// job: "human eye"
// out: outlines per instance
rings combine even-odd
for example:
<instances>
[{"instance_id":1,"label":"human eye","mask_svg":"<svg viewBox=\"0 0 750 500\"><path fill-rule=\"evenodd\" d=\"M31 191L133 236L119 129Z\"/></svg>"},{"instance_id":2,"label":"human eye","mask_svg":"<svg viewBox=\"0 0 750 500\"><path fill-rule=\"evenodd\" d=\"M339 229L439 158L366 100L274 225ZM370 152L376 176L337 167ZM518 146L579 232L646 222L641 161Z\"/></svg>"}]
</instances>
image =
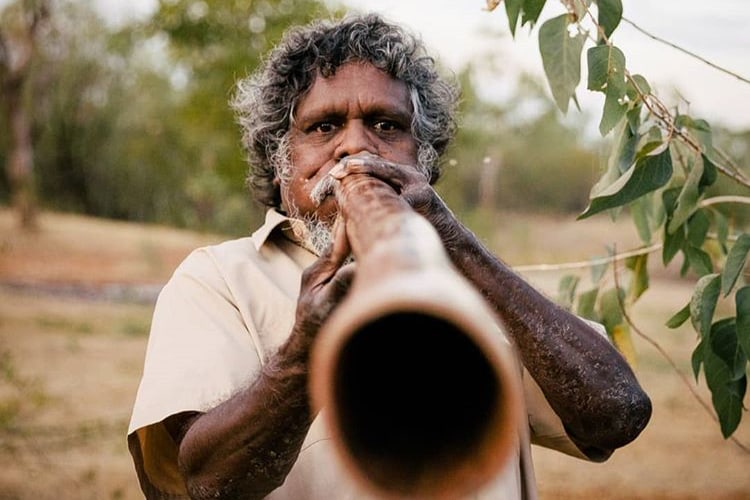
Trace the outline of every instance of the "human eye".
<instances>
[{"instance_id":1,"label":"human eye","mask_svg":"<svg viewBox=\"0 0 750 500\"><path fill-rule=\"evenodd\" d=\"M380 120L376 120L373 124L373 126L378 132L387 133L398 131L404 128L397 122L393 120L382 119Z\"/></svg>"},{"instance_id":2,"label":"human eye","mask_svg":"<svg viewBox=\"0 0 750 500\"><path fill-rule=\"evenodd\" d=\"M321 121L315 123L308 128L308 133L314 133L326 135L331 133L336 130L336 124L330 121Z\"/></svg>"}]
</instances>

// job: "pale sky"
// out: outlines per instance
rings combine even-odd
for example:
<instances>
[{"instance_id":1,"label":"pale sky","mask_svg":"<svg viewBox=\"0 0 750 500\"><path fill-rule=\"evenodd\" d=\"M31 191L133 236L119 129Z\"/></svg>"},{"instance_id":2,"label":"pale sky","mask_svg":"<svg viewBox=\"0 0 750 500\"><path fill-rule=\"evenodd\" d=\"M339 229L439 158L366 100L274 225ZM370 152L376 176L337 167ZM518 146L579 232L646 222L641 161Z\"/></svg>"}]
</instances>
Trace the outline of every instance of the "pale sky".
<instances>
[{"instance_id":1,"label":"pale sky","mask_svg":"<svg viewBox=\"0 0 750 500\"><path fill-rule=\"evenodd\" d=\"M486 0L338 0L356 9L379 12L391 20L404 24L422 36L428 46L444 65L458 72L467 60L481 58L491 51L501 64L503 75L523 70L540 75L543 71L537 44L538 26L530 33L528 26L517 31L515 41L509 35L506 16L502 4L493 12L484 11ZM690 114L736 129L750 128L750 85L649 38L623 22L615 32L613 40L625 53L628 69L633 73L641 73L646 77L666 104L675 105L674 88L690 103ZM623 0L624 16L650 32L750 80L750 3L746 0ZM148 15L155 5L155 0L92 0L107 18L115 20ZM583 109L598 118L603 101L601 96L585 90L585 61L578 96ZM563 12L561 2L549 0L544 8L539 22ZM1 7L10 0L0 0ZM490 30L492 36L482 35ZM574 107L568 113L577 113Z\"/></svg>"}]
</instances>

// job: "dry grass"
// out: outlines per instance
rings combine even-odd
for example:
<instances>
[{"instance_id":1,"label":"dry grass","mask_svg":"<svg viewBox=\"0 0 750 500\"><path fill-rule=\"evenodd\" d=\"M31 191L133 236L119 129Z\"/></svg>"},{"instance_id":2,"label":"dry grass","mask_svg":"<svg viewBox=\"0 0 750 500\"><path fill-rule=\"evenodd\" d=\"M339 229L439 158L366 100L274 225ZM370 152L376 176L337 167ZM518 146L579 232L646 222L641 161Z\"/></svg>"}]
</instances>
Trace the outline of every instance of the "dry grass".
<instances>
[{"instance_id":1,"label":"dry grass","mask_svg":"<svg viewBox=\"0 0 750 500\"><path fill-rule=\"evenodd\" d=\"M124 435L143 360L152 306L58 297L0 286L0 493L2 499L141 499L126 447ZM652 347L636 337L637 375L655 403L652 422L637 442L619 451L605 464L592 464L541 449L534 449L540 490L543 499L631 499L750 498L750 456L721 438L717 424L705 413L665 362ZM8 212L0 210L0 283L10 281L58 282L162 282L190 249L217 240L217 236L192 234L169 229L44 213L38 233L22 234L14 229ZM585 259L603 251L604 245L619 237L618 248L635 242L631 230L603 219L579 224L566 219L506 215L497 219L498 239L493 243L508 262L515 265ZM695 335L688 329L668 330L662 326L670 314L688 301L691 283L665 277L652 281L652 286L632 313L638 327L667 349L687 374ZM545 273L529 273L527 278L552 294L558 277ZM736 437L750 445L750 423L745 419ZM702 382L698 389L707 398Z\"/></svg>"}]
</instances>

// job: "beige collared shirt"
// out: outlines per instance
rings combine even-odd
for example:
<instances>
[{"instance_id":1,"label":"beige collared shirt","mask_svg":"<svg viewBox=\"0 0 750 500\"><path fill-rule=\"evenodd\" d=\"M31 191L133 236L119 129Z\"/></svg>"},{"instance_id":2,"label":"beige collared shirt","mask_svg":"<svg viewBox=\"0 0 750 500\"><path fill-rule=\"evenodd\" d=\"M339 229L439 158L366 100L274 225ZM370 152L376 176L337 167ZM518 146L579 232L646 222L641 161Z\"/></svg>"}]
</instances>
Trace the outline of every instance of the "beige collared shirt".
<instances>
[{"instance_id":1,"label":"beige collared shirt","mask_svg":"<svg viewBox=\"0 0 750 500\"><path fill-rule=\"evenodd\" d=\"M294 242L299 240L301 225L274 211L269 211L264 225L251 236L196 250L179 266L159 296L155 309L142 377L135 402L128 432L128 440L143 490L152 498L187 498L186 490L177 468L177 448L162 423L165 418L186 411L206 412L248 385L257 377L263 364L287 339L293 324L302 271L317 258ZM536 498L530 450L531 441L584 459L565 433L561 423L530 376L524 369L523 384L529 426L518 430L517 455L491 484L473 498L501 499ZM341 470L319 415L312 424L296 463L282 486L269 495L269 499L312 500L362 499L367 497Z\"/></svg>"}]
</instances>

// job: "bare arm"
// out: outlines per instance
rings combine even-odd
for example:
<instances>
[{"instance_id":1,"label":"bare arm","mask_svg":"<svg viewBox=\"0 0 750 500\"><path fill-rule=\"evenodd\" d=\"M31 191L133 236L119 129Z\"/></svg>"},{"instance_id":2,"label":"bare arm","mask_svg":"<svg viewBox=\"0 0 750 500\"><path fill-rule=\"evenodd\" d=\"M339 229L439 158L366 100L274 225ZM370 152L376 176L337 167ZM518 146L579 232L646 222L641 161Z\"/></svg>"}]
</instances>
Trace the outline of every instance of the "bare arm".
<instances>
[{"instance_id":1,"label":"bare arm","mask_svg":"<svg viewBox=\"0 0 750 500\"><path fill-rule=\"evenodd\" d=\"M518 350L524 365L541 388L550 404L562 421L570 437L583 452L593 460L605 460L615 449L632 441L643 429L651 416L651 404L627 363L609 342L578 317L559 307L517 275L496 257L464 226L456 219L427 181L416 169L392 164L373 156L360 156L349 160L343 170L332 174L340 177L350 172L369 173L392 184L415 209L429 220L439 233L454 264L477 288L493 307Z\"/></svg>"},{"instance_id":2,"label":"bare arm","mask_svg":"<svg viewBox=\"0 0 750 500\"><path fill-rule=\"evenodd\" d=\"M334 249L306 270L303 275L296 321L289 339L263 368L258 378L250 385L223 403L203 414L185 415L181 422L171 422L169 426L179 441L179 465L191 498L262 498L282 484L297 457L314 415L309 403L308 392L308 364L310 349L319 327L347 290L353 273L350 267L340 267L348 252L345 242L338 238Z\"/></svg>"},{"instance_id":3,"label":"bare arm","mask_svg":"<svg viewBox=\"0 0 750 500\"><path fill-rule=\"evenodd\" d=\"M633 441L645 427L651 415L651 404L649 398L641 388L628 364L609 342L578 317L559 307L526 282L490 253L469 230L458 224L451 231L452 241L447 247L454 263L465 276L469 278L494 307L519 351L524 365L541 388L550 404L562 421L571 439L592 460L605 460L615 449Z\"/></svg>"}]
</instances>

